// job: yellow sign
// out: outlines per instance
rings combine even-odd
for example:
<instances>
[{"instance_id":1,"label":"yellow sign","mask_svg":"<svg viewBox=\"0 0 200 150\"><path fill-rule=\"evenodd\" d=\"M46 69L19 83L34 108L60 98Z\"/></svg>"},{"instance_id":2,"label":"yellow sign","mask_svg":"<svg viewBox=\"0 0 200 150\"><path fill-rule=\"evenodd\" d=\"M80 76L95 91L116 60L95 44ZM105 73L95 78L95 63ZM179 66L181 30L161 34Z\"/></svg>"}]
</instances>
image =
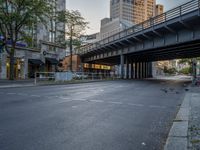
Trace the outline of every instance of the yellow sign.
<instances>
[{"instance_id":1,"label":"yellow sign","mask_svg":"<svg viewBox=\"0 0 200 150\"><path fill-rule=\"evenodd\" d=\"M98 64L90 64L92 65L88 64L84 64L84 68L88 68L97 69L107 70L111 70L111 66L102 65Z\"/></svg>"}]
</instances>

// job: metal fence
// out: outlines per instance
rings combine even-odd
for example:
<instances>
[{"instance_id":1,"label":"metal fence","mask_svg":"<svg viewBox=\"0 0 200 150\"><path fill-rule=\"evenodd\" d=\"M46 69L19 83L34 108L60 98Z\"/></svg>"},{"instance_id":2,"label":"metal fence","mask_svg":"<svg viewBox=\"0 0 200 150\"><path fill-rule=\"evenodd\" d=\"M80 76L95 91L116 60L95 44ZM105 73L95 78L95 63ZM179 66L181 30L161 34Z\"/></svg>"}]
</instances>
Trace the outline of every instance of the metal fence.
<instances>
[{"instance_id":1,"label":"metal fence","mask_svg":"<svg viewBox=\"0 0 200 150\"><path fill-rule=\"evenodd\" d=\"M87 81L104 80L112 80L119 79L120 77L120 76L113 73L103 73L85 72L36 72L35 75L35 79L34 81L35 85L38 84L48 83L65 82Z\"/></svg>"},{"instance_id":2,"label":"metal fence","mask_svg":"<svg viewBox=\"0 0 200 150\"><path fill-rule=\"evenodd\" d=\"M136 34L136 33L152 27L159 24L164 23L178 17L180 17L183 15L199 9L199 13L200 11L200 0L193 0L191 1L186 3L180 6L166 12L162 14L152 18L146 21L139 24L133 26L120 32L102 40L84 47L79 50L79 54L84 54L94 50L97 49L103 45L107 44L116 40L123 38L127 36Z\"/></svg>"}]
</instances>

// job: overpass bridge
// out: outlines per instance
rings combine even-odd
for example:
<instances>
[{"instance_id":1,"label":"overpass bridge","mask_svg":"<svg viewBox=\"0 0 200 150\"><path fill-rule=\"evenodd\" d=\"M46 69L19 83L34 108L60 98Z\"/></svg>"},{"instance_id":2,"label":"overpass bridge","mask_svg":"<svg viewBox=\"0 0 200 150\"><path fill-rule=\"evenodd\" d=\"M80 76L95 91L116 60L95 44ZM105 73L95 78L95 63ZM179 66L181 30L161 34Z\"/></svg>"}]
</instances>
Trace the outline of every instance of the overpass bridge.
<instances>
[{"instance_id":1,"label":"overpass bridge","mask_svg":"<svg viewBox=\"0 0 200 150\"><path fill-rule=\"evenodd\" d=\"M117 65L121 65L121 77L123 78L125 73L123 68L126 67L126 78L129 78L128 74L131 74L131 78L143 78L150 77L152 73L152 67L151 62L155 61L175 59L182 58L189 58L196 57L200 56L200 0L193 0L166 12L160 15L143 22L109 37L95 43L91 44L91 45L80 50L79 54L82 58L83 62L88 63L108 64Z\"/></svg>"}]
</instances>

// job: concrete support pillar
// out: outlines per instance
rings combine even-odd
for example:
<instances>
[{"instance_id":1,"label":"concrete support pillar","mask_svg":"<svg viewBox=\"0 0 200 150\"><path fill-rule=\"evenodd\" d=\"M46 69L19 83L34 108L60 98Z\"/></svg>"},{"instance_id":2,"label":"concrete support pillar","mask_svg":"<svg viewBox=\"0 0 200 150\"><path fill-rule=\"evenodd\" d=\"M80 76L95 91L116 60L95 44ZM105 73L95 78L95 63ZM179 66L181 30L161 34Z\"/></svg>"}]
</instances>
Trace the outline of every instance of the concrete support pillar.
<instances>
[{"instance_id":1,"label":"concrete support pillar","mask_svg":"<svg viewBox=\"0 0 200 150\"><path fill-rule=\"evenodd\" d=\"M126 79L129 79L129 60L127 55L126 58Z\"/></svg>"},{"instance_id":2,"label":"concrete support pillar","mask_svg":"<svg viewBox=\"0 0 200 150\"><path fill-rule=\"evenodd\" d=\"M141 79L141 69L142 71L141 66L141 62L139 62L138 65L139 69L138 70L138 78Z\"/></svg>"},{"instance_id":3,"label":"concrete support pillar","mask_svg":"<svg viewBox=\"0 0 200 150\"><path fill-rule=\"evenodd\" d=\"M142 62L142 78L145 78L145 62Z\"/></svg>"},{"instance_id":4,"label":"concrete support pillar","mask_svg":"<svg viewBox=\"0 0 200 150\"><path fill-rule=\"evenodd\" d=\"M148 65L148 77L150 77L151 79L152 75L152 62L149 62Z\"/></svg>"},{"instance_id":5,"label":"concrete support pillar","mask_svg":"<svg viewBox=\"0 0 200 150\"><path fill-rule=\"evenodd\" d=\"M147 79L148 77L148 62L145 62L145 66L146 74L145 75Z\"/></svg>"},{"instance_id":6,"label":"concrete support pillar","mask_svg":"<svg viewBox=\"0 0 200 150\"><path fill-rule=\"evenodd\" d=\"M120 66L121 64L120 71L120 78L123 79L124 77L124 56L125 55L121 54L120 59Z\"/></svg>"},{"instance_id":7,"label":"concrete support pillar","mask_svg":"<svg viewBox=\"0 0 200 150\"><path fill-rule=\"evenodd\" d=\"M133 70L134 72L133 66L134 68L133 64L133 60L131 60L131 79L135 78L134 77L134 73Z\"/></svg>"},{"instance_id":8,"label":"concrete support pillar","mask_svg":"<svg viewBox=\"0 0 200 150\"><path fill-rule=\"evenodd\" d=\"M138 75L137 77L138 73L138 62L135 62L135 79L137 79Z\"/></svg>"}]
</instances>

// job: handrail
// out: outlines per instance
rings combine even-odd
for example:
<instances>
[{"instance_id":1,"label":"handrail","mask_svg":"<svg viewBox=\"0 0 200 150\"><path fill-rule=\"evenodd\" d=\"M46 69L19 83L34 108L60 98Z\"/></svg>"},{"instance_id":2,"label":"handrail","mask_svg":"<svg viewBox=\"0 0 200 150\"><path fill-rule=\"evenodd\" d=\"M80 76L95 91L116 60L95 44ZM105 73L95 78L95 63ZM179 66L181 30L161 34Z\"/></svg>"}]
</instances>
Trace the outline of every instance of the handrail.
<instances>
[{"instance_id":1,"label":"handrail","mask_svg":"<svg viewBox=\"0 0 200 150\"><path fill-rule=\"evenodd\" d=\"M193 11L196 10L200 9L200 0L193 0L189 2L188 2L170 10L164 13L149 19L141 23L135 25L131 27L117 33L113 35L99 41L94 43L88 47L84 47L84 51L80 52L80 54L89 53L87 52L94 51L92 50L102 46L103 45L107 44L116 40L118 40L125 37L129 35L132 35L145 29L147 29L159 24L163 23L172 19L176 18Z\"/></svg>"}]
</instances>

